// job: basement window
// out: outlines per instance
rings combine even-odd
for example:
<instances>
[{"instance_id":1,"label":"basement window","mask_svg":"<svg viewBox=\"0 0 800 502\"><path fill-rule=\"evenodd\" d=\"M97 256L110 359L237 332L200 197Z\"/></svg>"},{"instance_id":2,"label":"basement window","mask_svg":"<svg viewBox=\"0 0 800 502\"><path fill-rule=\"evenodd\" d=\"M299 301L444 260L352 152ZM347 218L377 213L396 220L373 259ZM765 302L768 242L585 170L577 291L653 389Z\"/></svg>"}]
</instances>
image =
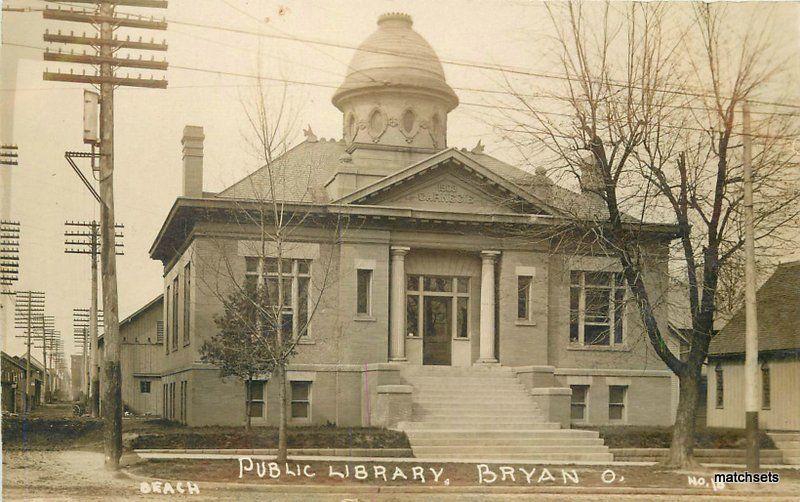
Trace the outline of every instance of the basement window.
<instances>
[{"instance_id":1,"label":"basement window","mask_svg":"<svg viewBox=\"0 0 800 502\"><path fill-rule=\"evenodd\" d=\"M625 421L625 405L627 390L627 386L617 386L613 385L609 387L609 421Z\"/></svg>"},{"instance_id":2,"label":"basement window","mask_svg":"<svg viewBox=\"0 0 800 502\"><path fill-rule=\"evenodd\" d=\"M310 420L311 395L310 391L311 387L311 381L291 381L291 418Z\"/></svg>"},{"instance_id":3,"label":"basement window","mask_svg":"<svg viewBox=\"0 0 800 502\"><path fill-rule=\"evenodd\" d=\"M587 398L589 386L587 385L571 385L570 387L572 391L571 400L571 421L585 421L586 419Z\"/></svg>"},{"instance_id":4,"label":"basement window","mask_svg":"<svg viewBox=\"0 0 800 502\"><path fill-rule=\"evenodd\" d=\"M247 389L248 394L248 398L250 402L248 415L252 418L260 418L264 416L265 405L264 392L265 382L263 381L254 380L249 382Z\"/></svg>"}]
</instances>

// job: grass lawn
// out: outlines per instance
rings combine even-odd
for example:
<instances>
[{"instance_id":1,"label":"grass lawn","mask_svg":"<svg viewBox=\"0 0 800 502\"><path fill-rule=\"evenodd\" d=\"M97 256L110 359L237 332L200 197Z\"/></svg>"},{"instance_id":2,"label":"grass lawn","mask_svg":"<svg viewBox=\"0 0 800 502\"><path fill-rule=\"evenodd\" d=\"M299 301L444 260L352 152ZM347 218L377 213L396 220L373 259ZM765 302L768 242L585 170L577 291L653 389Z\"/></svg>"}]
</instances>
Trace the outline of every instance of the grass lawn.
<instances>
[{"instance_id":1,"label":"grass lawn","mask_svg":"<svg viewBox=\"0 0 800 502\"><path fill-rule=\"evenodd\" d=\"M672 436L672 427L642 426L601 426L599 427L579 427L588 430L597 430L609 448L669 448ZM727 448L745 448L745 429L698 427L695 434L696 448L706 449ZM760 443L762 449L775 449L775 445L771 439L764 431L760 431Z\"/></svg>"}]
</instances>

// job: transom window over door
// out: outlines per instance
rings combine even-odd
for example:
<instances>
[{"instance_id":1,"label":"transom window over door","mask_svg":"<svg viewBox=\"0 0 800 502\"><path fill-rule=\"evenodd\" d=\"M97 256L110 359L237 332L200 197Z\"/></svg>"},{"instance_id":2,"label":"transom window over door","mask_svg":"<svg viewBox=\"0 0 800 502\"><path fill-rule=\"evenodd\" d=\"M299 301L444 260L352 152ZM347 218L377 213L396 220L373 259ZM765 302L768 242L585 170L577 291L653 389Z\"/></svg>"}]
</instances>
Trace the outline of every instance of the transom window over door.
<instances>
[{"instance_id":1,"label":"transom window over door","mask_svg":"<svg viewBox=\"0 0 800 502\"><path fill-rule=\"evenodd\" d=\"M266 290L269 304L277 309L280 298L278 283L282 279L283 305L280 309L282 328L285 333L290 333L294 336L307 336L308 315L309 311L310 271L311 260L285 258L281 260L281 272L278 271L278 259L269 257L264 259L264 276L266 284ZM246 257L245 287L255 289L258 279L259 257Z\"/></svg>"},{"instance_id":2,"label":"transom window over door","mask_svg":"<svg viewBox=\"0 0 800 502\"><path fill-rule=\"evenodd\" d=\"M608 346L622 344L624 340L624 308L626 287L621 273L593 271L570 271L570 342L582 345Z\"/></svg>"},{"instance_id":3,"label":"transom window over door","mask_svg":"<svg viewBox=\"0 0 800 502\"><path fill-rule=\"evenodd\" d=\"M425 306L424 297L436 297L449 298L447 302L452 310L448 317L456 321L451 323L451 337L456 338L469 338L469 312L470 278L466 277L407 275L406 329L409 336L423 336L425 329L425 319L422 310Z\"/></svg>"}]
</instances>

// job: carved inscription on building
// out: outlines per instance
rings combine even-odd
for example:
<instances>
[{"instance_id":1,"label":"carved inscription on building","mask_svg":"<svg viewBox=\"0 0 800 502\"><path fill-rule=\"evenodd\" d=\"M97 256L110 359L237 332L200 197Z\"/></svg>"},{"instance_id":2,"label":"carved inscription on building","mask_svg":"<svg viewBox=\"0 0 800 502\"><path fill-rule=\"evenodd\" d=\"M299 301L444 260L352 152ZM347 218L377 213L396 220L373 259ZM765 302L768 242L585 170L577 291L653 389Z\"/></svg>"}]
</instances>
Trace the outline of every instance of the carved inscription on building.
<instances>
[{"instance_id":1,"label":"carved inscription on building","mask_svg":"<svg viewBox=\"0 0 800 502\"><path fill-rule=\"evenodd\" d=\"M449 183L438 183L428 190L418 193L416 196L419 201L449 204L474 204L475 200L474 196L468 193L463 192L456 185Z\"/></svg>"}]
</instances>

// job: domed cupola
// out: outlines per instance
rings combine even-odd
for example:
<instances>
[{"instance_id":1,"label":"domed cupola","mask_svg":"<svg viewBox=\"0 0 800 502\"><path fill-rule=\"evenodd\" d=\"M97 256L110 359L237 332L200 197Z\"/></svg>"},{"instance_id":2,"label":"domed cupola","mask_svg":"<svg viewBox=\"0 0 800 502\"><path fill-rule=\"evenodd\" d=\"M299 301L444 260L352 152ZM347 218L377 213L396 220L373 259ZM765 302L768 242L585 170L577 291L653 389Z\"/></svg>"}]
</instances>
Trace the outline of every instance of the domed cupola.
<instances>
[{"instance_id":1,"label":"domed cupola","mask_svg":"<svg viewBox=\"0 0 800 502\"><path fill-rule=\"evenodd\" d=\"M377 30L360 45L350 63L345 80L332 97L333 104L343 112L344 138L349 146L359 145L396 148L401 147L426 150L440 150L446 148L447 113L458 105L458 98L446 81L440 60L425 39L412 29L412 19L408 14L390 13L379 17Z\"/></svg>"}]
</instances>

